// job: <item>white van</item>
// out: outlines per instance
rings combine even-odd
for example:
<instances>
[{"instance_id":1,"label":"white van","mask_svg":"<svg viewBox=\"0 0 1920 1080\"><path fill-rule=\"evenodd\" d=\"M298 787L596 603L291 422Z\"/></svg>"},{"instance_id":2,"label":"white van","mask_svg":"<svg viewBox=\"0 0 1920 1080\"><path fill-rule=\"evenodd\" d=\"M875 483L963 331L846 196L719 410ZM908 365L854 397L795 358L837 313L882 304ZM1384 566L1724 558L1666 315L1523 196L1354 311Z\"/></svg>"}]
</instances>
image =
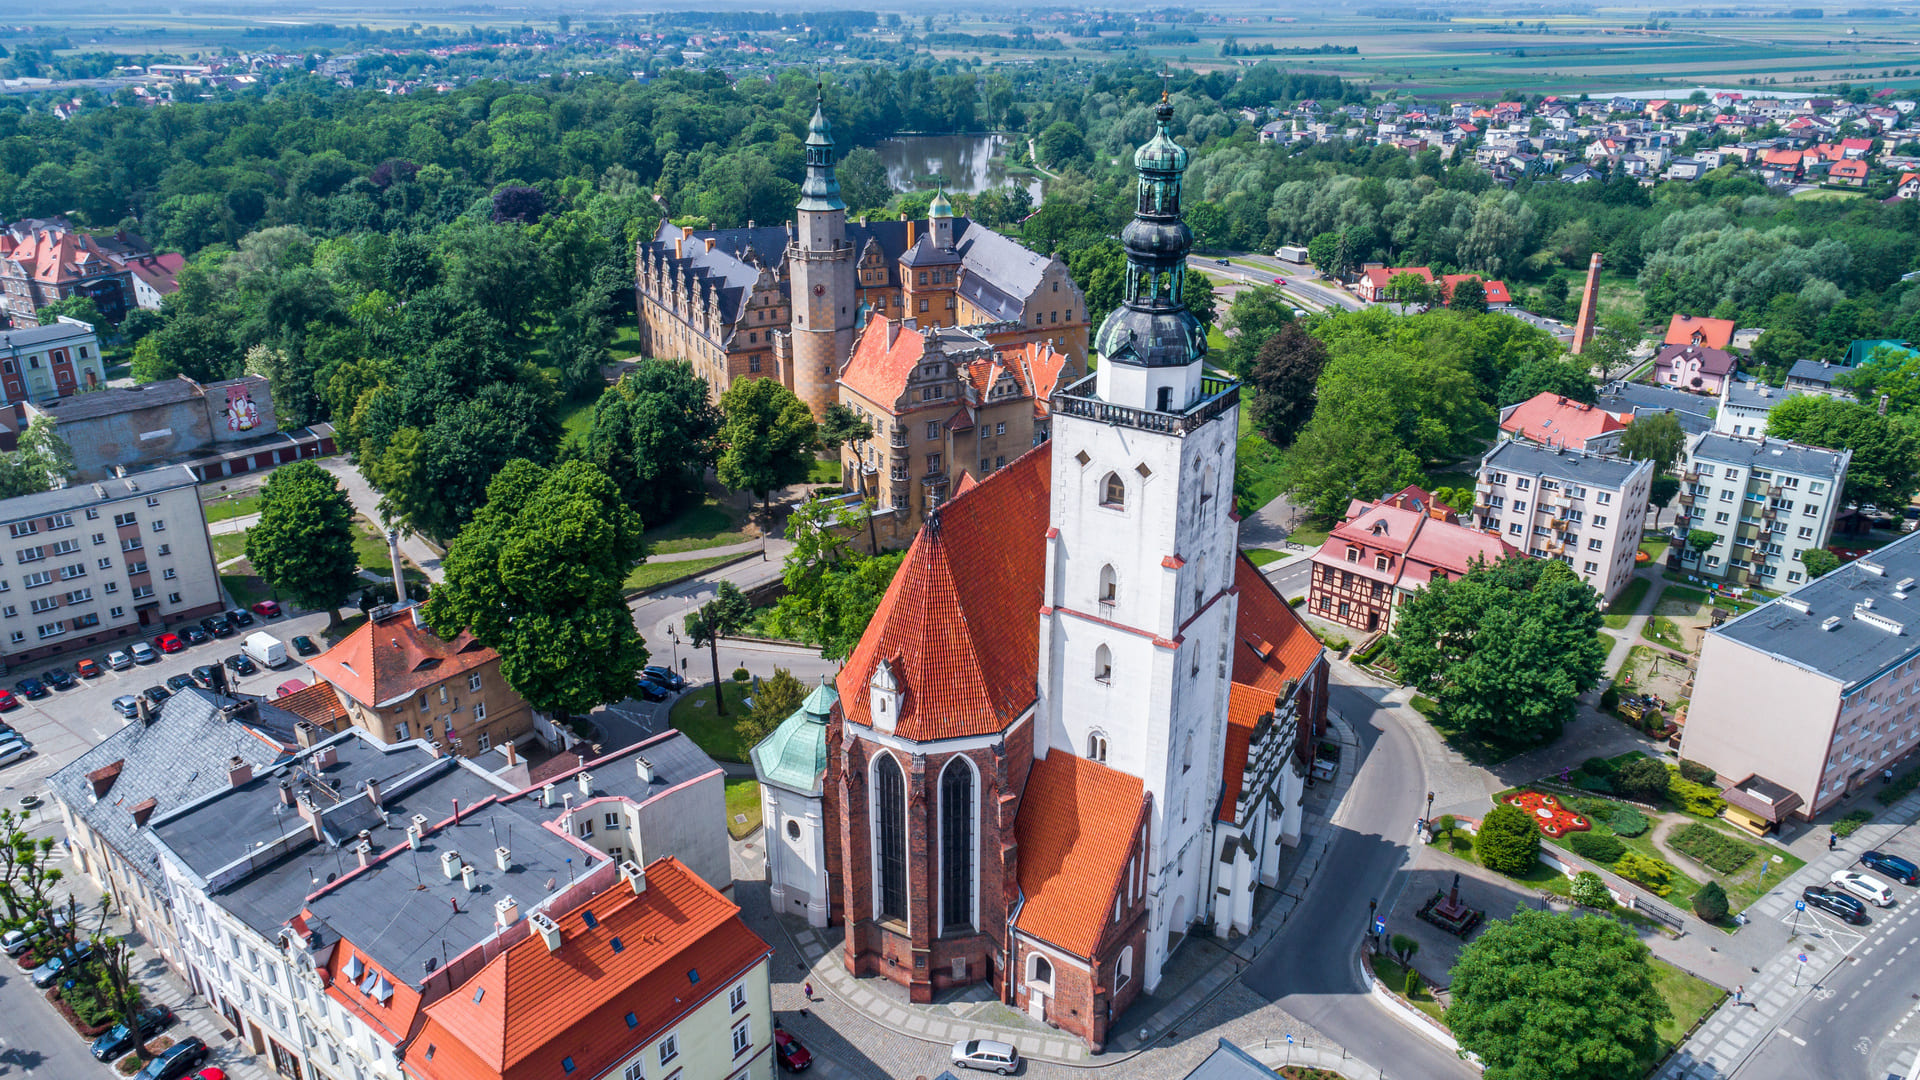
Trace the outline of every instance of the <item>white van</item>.
<instances>
[{"instance_id":1,"label":"white van","mask_svg":"<svg viewBox=\"0 0 1920 1080\"><path fill-rule=\"evenodd\" d=\"M285 644L272 635L264 632L255 632L246 638L243 645L243 651L258 664L270 668L279 668L288 664Z\"/></svg>"}]
</instances>

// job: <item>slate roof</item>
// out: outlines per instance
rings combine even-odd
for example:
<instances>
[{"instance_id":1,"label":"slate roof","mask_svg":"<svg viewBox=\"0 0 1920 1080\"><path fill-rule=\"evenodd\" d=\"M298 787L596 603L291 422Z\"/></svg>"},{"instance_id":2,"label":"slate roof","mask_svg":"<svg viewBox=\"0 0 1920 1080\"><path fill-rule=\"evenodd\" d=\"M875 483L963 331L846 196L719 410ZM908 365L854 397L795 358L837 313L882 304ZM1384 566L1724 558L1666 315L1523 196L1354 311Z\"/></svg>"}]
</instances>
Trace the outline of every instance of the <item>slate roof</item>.
<instances>
[{"instance_id":1,"label":"slate roof","mask_svg":"<svg viewBox=\"0 0 1920 1080\"><path fill-rule=\"evenodd\" d=\"M1724 399L1726 406L1768 411L1782 402L1801 395L1802 391L1796 389L1771 387L1751 380L1735 379L1729 381L1726 387Z\"/></svg>"},{"instance_id":2,"label":"slate roof","mask_svg":"<svg viewBox=\"0 0 1920 1080\"><path fill-rule=\"evenodd\" d=\"M1220 1038L1217 1047L1181 1080L1276 1080L1276 1073L1224 1038Z\"/></svg>"},{"instance_id":3,"label":"slate roof","mask_svg":"<svg viewBox=\"0 0 1920 1080\"><path fill-rule=\"evenodd\" d=\"M503 799L504 805L538 828L559 817L559 808L541 807L538 796L545 783L554 783L557 789L574 795L574 803L582 802L576 779L583 770L592 776L592 798L619 797L641 805L673 789L718 771L722 768L683 732L670 729L596 759L542 775L537 782ZM635 759L645 757L651 768L652 780L641 780ZM575 761L571 754L560 754L553 761Z\"/></svg>"},{"instance_id":4,"label":"slate roof","mask_svg":"<svg viewBox=\"0 0 1920 1080\"><path fill-rule=\"evenodd\" d=\"M1110 913L1135 836L1145 796L1141 779L1062 750L1033 761L1016 820L1019 886L1025 897L1015 924L1018 929L1082 957L1094 956L1104 933L1112 924Z\"/></svg>"},{"instance_id":5,"label":"slate roof","mask_svg":"<svg viewBox=\"0 0 1920 1080\"><path fill-rule=\"evenodd\" d=\"M997 320L1017 320L1023 317L1025 299L1037 291L1051 259L985 227L976 226L960 231L964 219L956 219L956 246L962 256L963 273L958 292L980 309Z\"/></svg>"},{"instance_id":6,"label":"slate roof","mask_svg":"<svg viewBox=\"0 0 1920 1080\"><path fill-rule=\"evenodd\" d=\"M465 629L450 642L443 640L426 627L414 625L414 607L396 611L377 622L365 623L336 645L308 662L314 673L351 698L370 708L382 708L406 699L422 689L494 661L500 654L480 643Z\"/></svg>"},{"instance_id":7,"label":"slate roof","mask_svg":"<svg viewBox=\"0 0 1920 1080\"><path fill-rule=\"evenodd\" d=\"M1846 365L1814 360L1796 360L1788 371L1788 382L1799 381L1828 386L1832 386L1836 377L1841 374L1853 370Z\"/></svg>"},{"instance_id":8,"label":"slate roof","mask_svg":"<svg viewBox=\"0 0 1920 1080\"><path fill-rule=\"evenodd\" d=\"M1920 578L1920 533L1912 533L1875 551L1869 557L1849 562L1783 597L1776 598L1708 632L1833 680L1844 694L1913 657L1920 648L1920 588L1898 589L1900 582ZM1829 618L1838 620L1830 630L1824 627ZM1860 607L1869 600L1872 608Z\"/></svg>"}]
</instances>

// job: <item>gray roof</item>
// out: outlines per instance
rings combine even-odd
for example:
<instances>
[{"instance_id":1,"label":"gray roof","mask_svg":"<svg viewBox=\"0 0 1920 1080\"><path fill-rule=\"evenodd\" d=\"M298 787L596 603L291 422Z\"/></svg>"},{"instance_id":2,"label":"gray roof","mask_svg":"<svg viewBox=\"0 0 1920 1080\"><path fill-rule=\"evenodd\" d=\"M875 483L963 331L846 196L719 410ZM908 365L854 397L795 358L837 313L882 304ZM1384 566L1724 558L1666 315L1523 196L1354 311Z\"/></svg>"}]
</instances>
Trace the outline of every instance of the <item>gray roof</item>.
<instances>
[{"instance_id":1,"label":"gray roof","mask_svg":"<svg viewBox=\"0 0 1920 1080\"><path fill-rule=\"evenodd\" d=\"M1597 487L1617 490L1624 486L1637 469L1652 467L1645 462L1578 451L1561 451L1523 440L1505 440L1496 445L1483 459L1483 466L1493 466L1518 472L1541 475Z\"/></svg>"},{"instance_id":2,"label":"gray roof","mask_svg":"<svg viewBox=\"0 0 1920 1080\"><path fill-rule=\"evenodd\" d=\"M1048 256L1033 251L1011 239L983 227L975 227L964 233L956 233L956 244L962 255L966 276L990 288L968 298L1000 319L1019 318L1023 301L1039 288L1044 273L1053 260Z\"/></svg>"},{"instance_id":3,"label":"gray roof","mask_svg":"<svg viewBox=\"0 0 1920 1080\"><path fill-rule=\"evenodd\" d=\"M36 403L32 407L59 422L70 422L120 414L200 399L204 392L239 385L265 384L266 380L259 376L202 384L195 383L183 375L171 380L125 387L114 387Z\"/></svg>"},{"instance_id":4,"label":"gray roof","mask_svg":"<svg viewBox=\"0 0 1920 1080\"><path fill-rule=\"evenodd\" d=\"M1825 361L1799 360L1793 363L1788 373L1788 381L1797 380L1831 386L1838 375L1853 370L1846 365L1829 363Z\"/></svg>"},{"instance_id":5,"label":"gray roof","mask_svg":"<svg viewBox=\"0 0 1920 1080\"><path fill-rule=\"evenodd\" d=\"M640 804L680 785L718 771L721 767L685 734L674 729L547 779L560 793L572 793L578 802L581 798L576 778L583 769L592 776L592 798L619 797ZM559 811L540 806L538 785L505 802L506 806L535 824L554 821ZM636 762L643 757L651 767L652 781L641 781Z\"/></svg>"},{"instance_id":6,"label":"gray roof","mask_svg":"<svg viewBox=\"0 0 1920 1080\"><path fill-rule=\"evenodd\" d=\"M1222 1037L1213 1051L1185 1076L1184 1080L1275 1080L1278 1074L1226 1039Z\"/></svg>"},{"instance_id":7,"label":"gray roof","mask_svg":"<svg viewBox=\"0 0 1920 1080\"><path fill-rule=\"evenodd\" d=\"M1801 395L1800 390L1775 388L1753 381L1736 379L1728 384L1725 400L1727 406L1767 411L1784 401Z\"/></svg>"},{"instance_id":8,"label":"gray roof","mask_svg":"<svg viewBox=\"0 0 1920 1080\"><path fill-rule=\"evenodd\" d=\"M1920 579L1920 533L1913 533L1804 585L1797 590L1728 621L1709 632L1832 679L1846 692L1920 652L1920 590L1913 579Z\"/></svg>"},{"instance_id":9,"label":"gray roof","mask_svg":"<svg viewBox=\"0 0 1920 1080\"><path fill-rule=\"evenodd\" d=\"M1838 478L1844 473L1850 453L1807 446L1780 439L1736 436L1718 432L1707 432L1689 446L1689 461L1703 460L1771 471L1783 471L1804 476Z\"/></svg>"},{"instance_id":10,"label":"gray roof","mask_svg":"<svg viewBox=\"0 0 1920 1080\"><path fill-rule=\"evenodd\" d=\"M48 344L77 337L93 336L94 331L88 326L57 322L48 325L7 330L0 328L0 349L25 351L42 347Z\"/></svg>"},{"instance_id":11,"label":"gray roof","mask_svg":"<svg viewBox=\"0 0 1920 1080\"><path fill-rule=\"evenodd\" d=\"M1597 406L1612 412L1630 412L1636 416L1669 411L1676 413L1684 433L1693 435L1708 431L1712 426L1711 412L1717 404L1717 399L1670 388L1632 382L1618 381L1603 387L1596 401Z\"/></svg>"},{"instance_id":12,"label":"gray roof","mask_svg":"<svg viewBox=\"0 0 1920 1080\"><path fill-rule=\"evenodd\" d=\"M0 524L74 511L99 504L198 484L193 472L183 466L164 466L119 478L111 478L96 482L74 484L67 487L0 500Z\"/></svg>"},{"instance_id":13,"label":"gray roof","mask_svg":"<svg viewBox=\"0 0 1920 1080\"><path fill-rule=\"evenodd\" d=\"M223 713L218 703L235 701L198 688L189 688L165 701L148 723L132 720L48 779L55 796L111 846L149 882L157 881L156 854L147 829L135 827L130 808L148 798L156 799L155 817L229 786L230 761L237 756L258 771L287 756L283 746ZM94 799L89 773L122 762L119 775L98 802Z\"/></svg>"}]
</instances>

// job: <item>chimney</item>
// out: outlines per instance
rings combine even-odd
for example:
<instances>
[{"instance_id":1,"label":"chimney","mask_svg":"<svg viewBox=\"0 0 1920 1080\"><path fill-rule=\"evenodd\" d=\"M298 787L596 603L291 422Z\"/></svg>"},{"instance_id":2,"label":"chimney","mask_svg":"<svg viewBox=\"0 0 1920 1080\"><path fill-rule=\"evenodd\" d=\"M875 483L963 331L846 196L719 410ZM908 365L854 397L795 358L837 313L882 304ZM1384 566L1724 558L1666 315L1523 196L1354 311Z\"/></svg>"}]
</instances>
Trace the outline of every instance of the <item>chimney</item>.
<instances>
[{"instance_id":1,"label":"chimney","mask_svg":"<svg viewBox=\"0 0 1920 1080\"><path fill-rule=\"evenodd\" d=\"M674 240L674 245L675 259L679 260L684 258L683 251L683 239L677 236Z\"/></svg>"},{"instance_id":2,"label":"chimney","mask_svg":"<svg viewBox=\"0 0 1920 1080\"><path fill-rule=\"evenodd\" d=\"M230 760L229 779L231 787L237 787L247 783L253 778L253 767L236 754Z\"/></svg>"},{"instance_id":3,"label":"chimney","mask_svg":"<svg viewBox=\"0 0 1920 1080\"><path fill-rule=\"evenodd\" d=\"M457 851L449 850L441 854L440 859L443 875L450 880L460 875L463 865L463 860Z\"/></svg>"},{"instance_id":4,"label":"chimney","mask_svg":"<svg viewBox=\"0 0 1920 1080\"><path fill-rule=\"evenodd\" d=\"M908 227L906 240L907 248L910 249L916 244L917 228L918 222L915 220L907 220ZM906 217L903 212L903 219Z\"/></svg>"},{"instance_id":5,"label":"chimney","mask_svg":"<svg viewBox=\"0 0 1920 1080\"><path fill-rule=\"evenodd\" d=\"M382 806L382 793L379 781L370 777L365 783L368 800L373 807L378 808Z\"/></svg>"},{"instance_id":6,"label":"chimney","mask_svg":"<svg viewBox=\"0 0 1920 1080\"><path fill-rule=\"evenodd\" d=\"M509 767L517 764L517 747L511 742L505 742L501 747Z\"/></svg>"},{"instance_id":7,"label":"chimney","mask_svg":"<svg viewBox=\"0 0 1920 1080\"><path fill-rule=\"evenodd\" d=\"M593 778L591 773L583 771L578 773L576 778L579 791L583 799L591 798L593 794Z\"/></svg>"},{"instance_id":8,"label":"chimney","mask_svg":"<svg viewBox=\"0 0 1920 1080\"><path fill-rule=\"evenodd\" d=\"M644 757L636 756L635 762L638 779L645 783L651 784L655 778L654 771L650 761Z\"/></svg>"},{"instance_id":9,"label":"chimney","mask_svg":"<svg viewBox=\"0 0 1920 1080\"><path fill-rule=\"evenodd\" d=\"M312 760L313 766L316 770L323 770L334 765L338 762L338 754L337 747L330 746L320 751Z\"/></svg>"},{"instance_id":10,"label":"chimney","mask_svg":"<svg viewBox=\"0 0 1920 1080\"><path fill-rule=\"evenodd\" d=\"M104 796L111 789L124 767L124 760L120 760L87 774L95 801Z\"/></svg>"},{"instance_id":11,"label":"chimney","mask_svg":"<svg viewBox=\"0 0 1920 1080\"><path fill-rule=\"evenodd\" d=\"M298 811L302 819L308 823L314 840L318 842L325 842L326 838L322 825L322 819L318 808L310 796L302 795L299 799L297 805Z\"/></svg>"},{"instance_id":12,"label":"chimney","mask_svg":"<svg viewBox=\"0 0 1920 1080\"><path fill-rule=\"evenodd\" d=\"M302 720L297 722L295 726L296 742L301 748L310 748L318 739L318 728L310 721Z\"/></svg>"},{"instance_id":13,"label":"chimney","mask_svg":"<svg viewBox=\"0 0 1920 1080\"><path fill-rule=\"evenodd\" d=\"M151 725L153 717L153 709L149 700L143 696L136 699L137 717L143 726Z\"/></svg>"},{"instance_id":14,"label":"chimney","mask_svg":"<svg viewBox=\"0 0 1920 1080\"><path fill-rule=\"evenodd\" d=\"M423 814L415 813L410 819L412 827L416 829L423 838L431 834L431 825L429 819Z\"/></svg>"},{"instance_id":15,"label":"chimney","mask_svg":"<svg viewBox=\"0 0 1920 1080\"><path fill-rule=\"evenodd\" d=\"M619 872L621 879L628 882L636 895L644 893L646 886L645 870L634 860L623 860L619 866Z\"/></svg>"},{"instance_id":16,"label":"chimney","mask_svg":"<svg viewBox=\"0 0 1920 1080\"><path fill-rule=\"evenodd\" d=\"M477 889L477 868L471 865L465 865L460 869L460 874L465 890L471 892Z\"/></svg>"},{"instance_id":17,"label":"chimney","mask_svg":"<svg viewBox=\"0 0 1920 1080\"><path fill-rule=\"evenodd\" d=\"M559 927L549 916L541 912L534 912L529 916L529 920L534 929L540 936L550 953L555 952L560 948L562 940Z\"/></svg>"},{"instance_id":18,"label":"chimney","mask_svg":"<svg viewBox=\"0 0 1920 1080\"><path fill-rule=\"evenodd\" d=\"M144 826L156 808L157 802L156 798L148 797L130 808L135 826L137 828Z\"/></svg>"},{"instance_id":19,"label":"chimney","mask_svg":"<svg viewBox=\"0 0 1920 1080\"><path fill-rule=\"evenodd\" d=\"M1591 339L1597 314L1597 296L1599 285L1599 276L1603 261L1601 253L1596 251L1591 256L1589 269L1582 295L1581 305L1570 350L1573 355L1579 355Z\"/></svg>"},{"instance_id":20,"label":"chimney","mask_svg":"<svg viewBox=\"0 0 1920 1080\"><path fill-rule=\"evenodd\" d=\"M508 871L511 865L511 850L503 845L495 848L494 856L497 869L503 872Z\"/></svg>"},{"instance_id":21,"label":"chimney","mask_svg":"<svg viewBox=\"0 0 1920 1080\"><path fill-rule=\"evenodd\" d=\"M496 924L501 927L511 926L520 919L517 900L512 895L507 895L496 902L494 908L496 919Z\"/></svg>"},{"instance_id":22,"label":"chimney","mask_svg":"<svg viewBox=\"0 0 1920 1080\"><path fill-rule=\"evenodd\" d=\"M370 865L373 855L373 847L370 839L365 839L364 830L362 838L354 848L359 866L364 867Z\"/></svg>"},{"instance_id":23,"label":"chimney","mask_svg":"<svg viewBox=\"0 0 1920 1080\"><path fill-rule=\"evenodd\" d=\"M690 239L694 231L691 226L682 226L682 239Z\"/></svg>"},{"instance_id":24,"label":"chimney","mask_svg":"<svg viewBox=\"0 0 1920 1080\"><path fill-rule=\"evenodd\" d=\"M422 830L418 824L411 824L406 828L407 844L411 849L418 851L421 845L422 837Z\"/></svg>"},{"instance_id":25,"label":"chimney","mask_svg":"<svg viewBox=\"0 0 1920 1080\"><path fill-rule=\"evenodd\" d=\"M705 251L711 253L715 246L716 238L712 237L708 237L704 239Z\"/></svg>"},{"instance_id":26,"label":"chimney","mask_svg":"<svg viewBox=\"0 0 1920 1080\"><path fill-rule=\"evenodd\" d=\"M542 786L541 793L541 806L547 808L551 808L555 803L555 785L550 782Z\"/></svg>"},{"instance_id":27,"label":"chimney","mask_svg":"<svg viewBox=\"0 0 1920 1080\"><path fill-rule=\"evenodd\" d=\"M285 780L278 782L278 792L279 800L283 805L290 806L294 805L294 796L291 783Z\"/></svg>"}]
</instances>

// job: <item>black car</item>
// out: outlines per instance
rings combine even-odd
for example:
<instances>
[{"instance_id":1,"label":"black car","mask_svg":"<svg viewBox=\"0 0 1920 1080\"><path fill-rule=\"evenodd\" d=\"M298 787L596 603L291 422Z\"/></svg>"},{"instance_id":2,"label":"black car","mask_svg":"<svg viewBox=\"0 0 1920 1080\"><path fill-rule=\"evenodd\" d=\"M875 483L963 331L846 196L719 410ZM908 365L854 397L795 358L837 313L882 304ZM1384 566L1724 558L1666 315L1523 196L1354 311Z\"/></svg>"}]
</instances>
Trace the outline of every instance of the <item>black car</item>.
<instances>
[{"instance_id":1,"label":"black car","mask_svg":"<svg viewBox=\"0 0 1920 1080\"><path fill-rule=\"evenodd\" d=\"M93 944L88 941L80 941L51 957L31 972L31 979L35 986L45 990L63 977L63 973L83 964L93 956Z\"/></svg>"},{"instance_id":2,"label":"black car","mask_svg":"<svg viewBox=\"0 0 1920 1080\"><path fill-rule=\"evenodd\" d=\"M173 695L165 687L156 685L142 691L141 696L147 699L150 705L157 707Z\"/></svg>"},{"instance_id":3,"label":"black car","mask_svg":"<svg viewBox=\"0 0 1920 1080\"><path fill-rule=\"evenodd\" d=\"M1819 885L1811 885L1803 889L1802 898L1808 906L1819 908L1856 925L1865 925L1869 920L1861 902L1849 894Z\"/></svg>"},{"instance_id":4,"label":"black car","mask_svg":"<svg viewBox=\"0 0 1920 1080\"><path fill-rule=\"evenodd\" d=\"M78 682L70 673L63 668L56 667L43 672L40 677L42 681L49 684L56 689L64 691L72 688Z\"/></svg>"},{"instance_id":5,"label":"black car","mask_svg":"<svg viewBox=\"0 0 1920 1080\"><path fill-rule=\"evenodd\" d=\"M213 637L220 638L231 636L235 633L233 624L223 615L216 614L202 619L199 625Z\"/></svg>"},{"instance_id":6,"label":"black car","mask_svg":"<svg viewBox=\"0 0 1920 1080\"><path fill-rule=\"evenodd\" d=\"M190 675L186 676L191 683L205 689L212 689L218 670L217 665L202 665L194 668Z\"/></svg>"},{"instance_id":7,"label":"black car","mask_svg":"<svg viewBox=\"0 0 1920 1080\"><path fill-rule=\"evenodd\" d=\"M684 689L687 681L680 675L669 668L655 665L644 668L642 672L642 677L650 678L672 690L677 691Z\"/></svg>"},{"instance_id":8,"label":"black car","mask_svg":"<svg viewBox=\"0 0 1920 1080\"><path fill-rule=\"evenodd\" d=\"M648 678L640 677L635 679L635 695L649 702L664 702L671 696L669 690Z\"/></svg>"},{"instance_id":9,"label":"black car","mask_svg":"<svg viewBox=\"0 0 1920 1080\"><path fill-rule=\"evenodd\" d=\"M225 614L226 618L236 627L246 627L254 624L254 617L249 611L239 608L228 610Z\"/></svg>"},{"instance_id":10,"label":"black car","mask_svg":"<svg viewBox=\"0 0 1920 1080\"><path fill-rule=\"evenodd\" d=\"M15 685L16 691L23 697L30 699L37 699L48 696L51 691L39 679L29 676L18 681Z\"/></svg>"},{"instance_id":11,"label":"black car","mask_svg":"<svg viewBox=\"0 0 1920 1080\"><path fill-rule=\"evenodd\" d=\"M258 669L252 660L244 654L235 654L226 658L224 662L225 666L237 675L250 675L256 673Z\"/></svg>"},{"instance_id":12,"label":"black car","mask_svg":"<svg viewBox=\"0 0 1920 1080\"><path fill-rule=\"evenodd\" d=\"M319 647L307 636L302 635L291 638L291 642L297 654L303 656L315 655L320 652Z\"/></svg>"},{"instance_id":13,"label":"black car","mask_svg":"<svg viewBox=\"0 0 1920 1080\"><path fill-rule=\"evenodd\" d=\"M190 624L183 627L180 631L181 638L190 646L203 644L212 639L212 635L205 629L199 626Z\"/></svg>"},{"instance_id":14,"label":"black car","mask_svg":"<svg viewBox=\"0 0 1920 1080\"><path fill-rule=\"evenodd\" d=\"M1903 858L1876 851L1868 851L1860 856L1859 862L1871 869L1901 884L1911 886L1920 883L1920 867Z\"/></svg>"},{"instance_id":15,"label":"black car","mask_svg":"<svg viewBox=\"0 0 1920 1080\"><path fill-rule=\"evenodd\" d=\"M92 1043L90 1049L91 1055L102 1062L113 1060L132 1049L135 1039L133 1031L122 1022L116 1024ZM142 1042L149 1039L171 1024L175 1018L172 1010L163 1004L140 1011L135 1018L138 1037Z\"/></svg>"},{"instance_id":16,"label":"black car","mask_svg":"<svg viewBox=\"0 0 1920 1080\"><path fill-rule=\"evenodd\" d=\"M170 677L166 682L167 689L176 693L189 687L196 685L196 681L193 675L183 673Z\"/></svg>"},{"instance_id":17,"label":"black car","mask_svg":"<svg viewBox=\"0 0 1920 1080\"><path fill-rule=\"evenodd\" d=\"M204 1062L211 1052L203 1040L194 1036L190 1036L176 1043L151 1061L135 1075L134 1080L180 1080Z\"/></svg>"}]
</instances>

